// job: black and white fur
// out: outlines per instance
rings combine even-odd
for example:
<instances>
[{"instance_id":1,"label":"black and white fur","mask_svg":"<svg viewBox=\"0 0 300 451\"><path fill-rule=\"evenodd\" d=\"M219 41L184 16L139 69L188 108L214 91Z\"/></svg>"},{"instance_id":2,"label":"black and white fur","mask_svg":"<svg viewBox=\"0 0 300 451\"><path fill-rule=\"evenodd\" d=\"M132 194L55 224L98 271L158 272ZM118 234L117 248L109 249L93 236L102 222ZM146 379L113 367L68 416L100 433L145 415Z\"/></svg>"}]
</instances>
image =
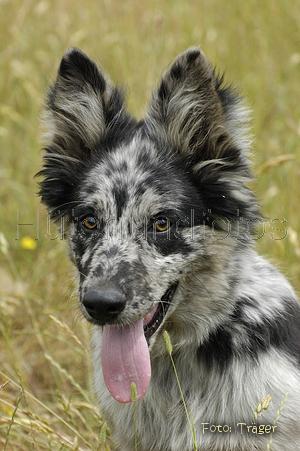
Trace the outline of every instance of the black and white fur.
<instances>
[{"instance_id":1,"label":"black and white fur","mask_svg":"<svg viewBox=\"0 0 300 451\"><path fill-rule=\"evenodd\" d=\"M152 375L146 395L136 405L138 451L192 451L194 446L172 365L163 343L162 332L168 330L173 346L173 356L188 410L192 411L198 451L266 450L271 434L253 434L237 427L238 423L255 424L253 413L262 396L270 394L273 400L256 424L272 425L282 400L288 392L273 438L271 451L294 451L300 448L300 311L297 297L287 280L253 249L253 234L261 219L256 200L248 185L251 178L248 155L251 144L247 136L248 112L234 89L224 86L222 77L217 76L199 49L191 48L177 58L165 73L153 94L150 107L143 120L136 122L125 109L123 91L111 85L92 61L78 49L71 49L63 56L56 81L49 92L45 120L48 142L44 158L40 194L52 217L63 229L67 239L71 258L78 270L79 290L79 305L85 317L94 324L94 351L95 385L101 409L113 434L117 450L130 451L134 450L133 404L121 404L112 398L104 383L101 366L101 344L102 326L106 321L115 324L129 324L147 315L171 287L177 286L165 317L149 341ZM83 299L91 287L99 289L106 285L118 287L124 295L124 308L112 319L103 319L88 313ZM203 431L202 423L231 426L231 433ZM167 218L171 226L166 233L155 232L157 218ZM98 224L91 232L82 225L87 216Z\"/></svg>"}]
</instances>

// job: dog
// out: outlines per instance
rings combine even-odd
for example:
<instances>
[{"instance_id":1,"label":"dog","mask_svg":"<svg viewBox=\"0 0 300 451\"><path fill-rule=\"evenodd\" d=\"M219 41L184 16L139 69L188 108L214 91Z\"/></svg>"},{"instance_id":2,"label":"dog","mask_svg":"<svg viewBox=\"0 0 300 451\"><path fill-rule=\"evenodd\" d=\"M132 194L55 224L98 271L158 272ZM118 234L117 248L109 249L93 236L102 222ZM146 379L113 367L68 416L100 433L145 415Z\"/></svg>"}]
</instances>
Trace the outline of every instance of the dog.
<instances>
[{"instance_id":1,"label":"dog","mask_svg":"<svg viewBox=\"0 0 300 451\"><path fill-rule=\"evenodd\" d=\"M138 451L242 451L260 450L293 451L300 449L300 310L298 300L288 280L254 250L255 232L263 220L257 200L249 186L252 176L250 165L249 112L235 88L228 86L198 48L194 47L179 55L164 73L143 119L138 122L126 111L124 90L113 85L96 64L78 49L72 48L63 55L56 80L49 91L44 119L47 141L42 169L39 193L53 220L58 224L67 240L70 257L78 271L78 302L84 317L93 325L93 356L95 371L95 386L101 409L111 431L118 450L133 451L136 439ZM172 344L172 354L164 342L166 331ZM175 366L182 392L181 396L171 358ZM136 433L135 426L132 399L136 407Z\"/></svg>"}]
</instances>

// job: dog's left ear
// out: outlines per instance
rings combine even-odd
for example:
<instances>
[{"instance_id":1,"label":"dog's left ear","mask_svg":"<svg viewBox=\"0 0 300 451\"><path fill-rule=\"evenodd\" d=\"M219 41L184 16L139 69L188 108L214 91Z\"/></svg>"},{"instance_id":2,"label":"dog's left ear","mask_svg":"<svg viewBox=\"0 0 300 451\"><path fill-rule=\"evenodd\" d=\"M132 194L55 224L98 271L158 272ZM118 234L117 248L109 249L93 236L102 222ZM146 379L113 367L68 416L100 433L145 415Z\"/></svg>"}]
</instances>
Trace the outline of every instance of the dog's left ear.
<instances>
[{"instance_id":1,"label":"dog's left ear","mask_svg":"<svg viewBox=\"0 0 300 451\"><path fill-rule=\"evenodd\" d=\"M249 148L251 143L247 136L249 119L246 108L235 91L230 87L223 86L223 78L217 76L201 51L197 48L191 48L177 58L165 73L156 91L154 92L149 112L145 119L145 129L151 139L157 142L159 148L162 152L169 151L177 153L182 161L182 166L197 188L208 211L213 211L214 216L236 220L236 215L242 215L244 224L249 224L248 230L254 228L260 215L258 209L256 199L247 184L252 178L248 157Z\"/></svg>"},{"instance_id":2,"label":"dog's left ear","mask_svg":"<svg viewBox=\"0 0 300 451\"><path fill-rule=\"evenodd\" d=\"M218 165L217 161L236 163L238 159L240 164L246 161L246 155L250 143L245 137L245 124L248 120L247 112L234 90L222 86L223 79L216 76L214 71L199 48L190 48L176 59L165 73L156 91L154 92L149 112L146 118L146 123L151 136L157 136L158 130L170 142L176 151L190 162L194 170L214 161Z\"/></svg>"}]
</instances>

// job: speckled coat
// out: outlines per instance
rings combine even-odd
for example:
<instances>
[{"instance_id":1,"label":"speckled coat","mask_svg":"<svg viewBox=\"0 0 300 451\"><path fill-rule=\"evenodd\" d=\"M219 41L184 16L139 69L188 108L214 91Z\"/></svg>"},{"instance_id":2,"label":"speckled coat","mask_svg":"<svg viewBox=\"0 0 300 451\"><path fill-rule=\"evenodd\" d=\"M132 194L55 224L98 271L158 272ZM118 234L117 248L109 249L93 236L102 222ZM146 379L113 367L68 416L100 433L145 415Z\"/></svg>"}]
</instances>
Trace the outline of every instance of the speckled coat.
<instances>
[{"instance_id":1,"label":"speckled coat","mask_svg":"<svg viewBox=\"0 0 300 451\"><path fill-rule=\"evenodd\" d=\"M262 221L255 197L247 184L251 179L248 158L251 143L248 138L248 112L234 89L225 86L199 49L191 48L177 58L165 73L153 95L149 109L143 120L137 121L126 112L122 90L112 86L95 64L79 50L71 49L63 56L56 81L49 92L44 122L47 129L47 144L41 172L40 194L52 217L63 230L68 241L69 253L78 270L79 292L78 299L83 315L95 325L93 341L96 389L101 409L109 425L118 451L133 451L135 436L132 404L121 404L111 396L104 381L101 362L102 327L106 324L126 326L149 314L171 289L172 295L147 337L150 353L152 377L146 394L136 405L138 451L192 451L195 447L170 358L164 346L162 334L167 329L173 345L173 357L190 417L192 411L197 449L203 451L265 451L270 440L270 431L281 403L288 393L273 436L271 451L292 451L300 449L300 310L297 298L288 281L253 249L256 226ZM91 287L100 287L106 284L122 287L122 308L110 318L97 313L85 301ZM255 423L253 413L261 398L268 394L272 397L269 407Z\"/></svg>"}]
</instances>

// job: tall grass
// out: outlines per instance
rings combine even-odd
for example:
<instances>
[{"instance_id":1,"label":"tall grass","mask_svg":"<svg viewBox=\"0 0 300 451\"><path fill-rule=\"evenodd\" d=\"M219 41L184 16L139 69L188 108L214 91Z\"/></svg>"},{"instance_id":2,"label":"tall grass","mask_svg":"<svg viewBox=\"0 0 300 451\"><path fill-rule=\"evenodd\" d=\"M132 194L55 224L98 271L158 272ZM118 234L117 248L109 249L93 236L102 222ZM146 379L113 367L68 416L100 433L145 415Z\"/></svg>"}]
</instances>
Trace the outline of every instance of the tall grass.
<instances>
[{"instance_id":1,"label":"tall grass","mask_svg":"<svg viewBox=\"0 0 300 451\"><path fill-rule=\"evenodd\" d=\"M85 0L0 0L0 7L0 233L0 448L6 446L6 450L113 449L108 433L104 445L99 438L102 422L93 393L89 349L90 329L76 312L75 274L65 255L64 244L53 227L47 227L47 216L36 195L37 188L33 177L39 168L41 146L39 118L45 92L50 79L54 78L62 53L70 46L80 47L99 62L115 82L128 84L130 110L140 118L150 95L151 89L168 63L181 51L193 44L200 44L208 57L222 70L226 69L228 81L237 81L254 112L253 131L256 138L254 150L254 166L260 176L254 185L263 206L263 211L269 219L264 235L258 242L259 249L279 265L300 291L300 214L299 209L300 107L298 95L300 68L300 12L297 1L267 0L261 3L257 0L224 2L220 0L165 1L155 0ZM283 228L289 230L286 238Z\"/></svg>"}]
</instances>

